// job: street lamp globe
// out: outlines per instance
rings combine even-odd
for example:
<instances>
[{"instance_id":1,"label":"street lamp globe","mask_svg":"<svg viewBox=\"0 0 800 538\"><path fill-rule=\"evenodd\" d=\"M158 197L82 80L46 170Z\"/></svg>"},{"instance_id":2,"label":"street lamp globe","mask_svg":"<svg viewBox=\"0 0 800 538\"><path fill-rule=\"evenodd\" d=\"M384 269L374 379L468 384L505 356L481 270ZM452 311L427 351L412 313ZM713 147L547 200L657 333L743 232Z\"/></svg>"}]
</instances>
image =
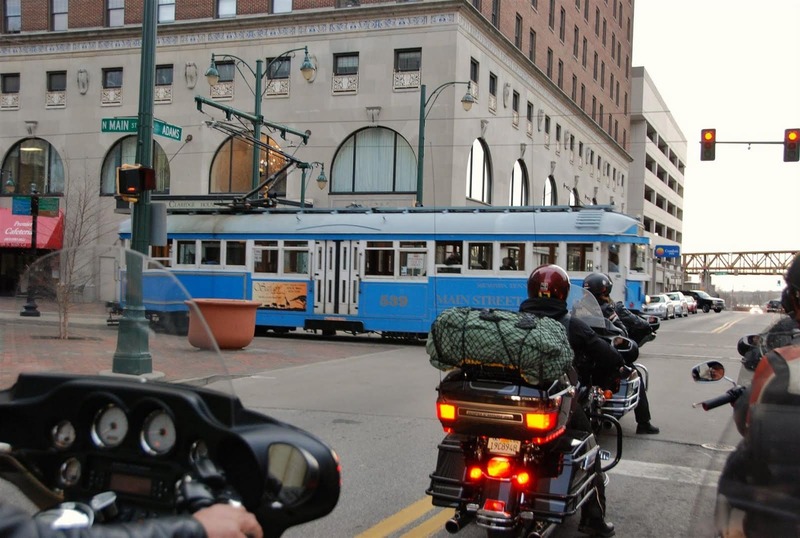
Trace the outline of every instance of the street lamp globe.
<instances>
[{"instance_id":1,"label":"street lamp globe","mask_svg":"<svg viewBox=\"0 0 800 538\"><path fill-rule=\"evenodd\" d=\"M328 182L324 172L324 167L323 167L316 181L317 185L320 190L324 190Z\"/></svg>"},{"instance_id":2,"label":"street lamp globe","mask_svg":"<svg viewBox=\"0 0 800 538\"><path fill-rule=\"evenodd\" d=\"M303 76L306 81L311 81L314 76L316 69L314 65L311 61L308 53L306 48L304 59L301 65L300 70Z\"/></svg>"},{"instance_id":3,"label":"street lamp globe","mask_svg":"<svg viewBox=\"0 0 800 538\"><path fill-rule=\"evenodd\" d=\"M470 84L465 95L461 100L464 111L469 112L475 102L475 100L472 94L471 88L471 84Z\"/></svg>"},{"instance_id":4,"label":"street lamp globe","mask_svg":"<svg viewBox=\"0 0 800 538\"><path fill-rule=\"evenodd\" d=\"M209 68L206 70L205 75L209 85L212 86L216 85L219 81L220 76L214 60L214 55L212 54L211 62Z\"/></svg>"}]
</instances>

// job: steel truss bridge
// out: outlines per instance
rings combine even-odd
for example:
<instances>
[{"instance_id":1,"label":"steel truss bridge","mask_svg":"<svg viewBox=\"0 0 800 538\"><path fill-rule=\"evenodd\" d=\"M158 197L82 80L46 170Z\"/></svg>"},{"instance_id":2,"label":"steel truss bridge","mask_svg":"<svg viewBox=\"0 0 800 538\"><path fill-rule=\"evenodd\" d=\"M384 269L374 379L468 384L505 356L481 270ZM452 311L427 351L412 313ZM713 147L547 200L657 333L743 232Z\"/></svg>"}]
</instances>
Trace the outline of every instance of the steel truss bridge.
<instances>
[{"instance_id":1,"label":"steel truss bridge","mask_svg":"<svg viewBox=\"0 0 800 538\"><path fill-rule=\"evenodd\" d=\"M712 274L739 275L783 275L798 251L761 251L739 252L709 253L682 253L682 264L684 275L697 274L705 279Z\"/></svg>"}]
</instances>

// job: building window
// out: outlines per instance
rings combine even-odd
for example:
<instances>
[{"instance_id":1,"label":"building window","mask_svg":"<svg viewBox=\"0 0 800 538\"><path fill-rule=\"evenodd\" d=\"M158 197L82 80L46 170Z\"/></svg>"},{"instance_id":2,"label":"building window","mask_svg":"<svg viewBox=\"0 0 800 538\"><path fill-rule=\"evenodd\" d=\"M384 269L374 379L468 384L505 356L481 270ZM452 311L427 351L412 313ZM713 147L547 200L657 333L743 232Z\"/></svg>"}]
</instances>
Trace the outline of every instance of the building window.
<instances>
[{"instance_id":1,"label":"building window","mask_svg":"<svg viewBox=\"0 0 800 538\"><path fill-rule=\"evenodd\" d=\"M268 81L287 79L290 77L291 63L291 57L284 56L266 59L267 65L267 70L266 77Z\"/></svg>"},{"instance_id":2,"label":"building window","mask_svg":"<svg viewBox=\"0 0 800 538\"><path fill-rule=\"evenodd\" d=\"M579 29L577 25L574 28L574 36L573 51L573 55L577 60L579 53L579 48L580 42Z\"/></svg>"},{"instance_id":3,"label":"building window","mask_svg":"<svg viewBox=\"0 0 800 538\"><path fill-rule=\"evenodd\" d=\"M16 73L14 74L4 74L0 75L0 88L3 94L18 94L20 90L20 75Z\"/></svg>"},{"instance_id":4,"label":"building window","mask_svg":"<svg viewBox=\"0 0 800 538\"><path fill-rule=\"evenodd\" d=\"M68 29L68 0L52 0L51 7L51 31L64 31Z\"/></svg>"},{"instance_id":5,"label":"building window","mask_svg":"<svg viewBox=\"0 0 800 538\"><path fill-rule=\"evenodd\" d=\"M491 22L494 26L499 28L500 0L492 0Z\"/></svg>"},{"instance_id":6,"label":"building window","mask_svg":"<svg viewBox=\"0 0 800 538\"><path fill-rule=\"evenodd\" d=\"M559 34L559 38L562 43L565 41L566 23L566 17L565 10L562 6L560 9L560 17Z\"/></svg>"},{"instance_id":7,"label":"building window","mask_svg":"<svg viewBox=\"0 0 800 538\"><path fill-rule=\"evenodd\" d=\"M555 0L550 0L549 4L548 25L551 30L555 30Z\"/></svg>"},{"instance_id":8,"label":"building window","mask_svg":"<svg viewBox=\"0 0 800 538\"><path fill-rule=\"evenodd\" d=\"M258 178L253 178L253 146L241 139L234 137L229 138L219 147L214 156L210 170L209 193L242 193L250 191L257 183L270 177L282 169L285 165L286 158L278 152L270 151L267 147L279 147L275 141L262 133L261 138L262 144L259 157L260 168ZM269 193L281 196L286 196L286 182L285 173L275 179L270 187Z\"/></svg>"},{"instance_id":9,"label":"building window","mask_svg":"<svg viewBox=\"0 0 800 538\"><path fill-rule=\"evenodd\" d=\"M157 18L159 23L169 23L175 21L175 0L158 0L158 14Z\"/></svg>"},{"instance_id":10,"label":"building window","mask_svg":"<svg viewBox=\"0 0 800 538\"><path fill-rule=\"evenodd\" d=\"M596 36L599 37L600 35L600 9L596 7L595 16L595 22L594 27Z\"/></svg>"},{"instance_id":11,"label":"building window","mask_svg":"<svg viewBox=\"0 0 800 538\"><path fill-rule=\"evenodd\" d=\"M612 72L610 75L610 98L613 99L614 97L614 76Z\"/></svg>"},{"instance_id":12,"label":"building window","mask_svg":"<svg viewBox=\"0 0 800 538\"><path fill-rule=\"evenodd\" d=\"M519 116L520 96L517 91L513 91L512 96L512 124L516 127L519 123Z\"/></svg>"},{"instance_id":13,"label":"building window","mask_svg":"<svg viewBox=\"0 0 800 538\"><path fill-rule=\"evenodd\" d=\"M572 77L571 99L575 102L577 101L577 76L573 74Z\"/></svg>"},{"instance_id":14,"label":"building window","mask_svg":"<svg viewBox=\"0 0 800 538\"><path fill-rule=\"evenodd\" d=\"M553 50L550 48L548 48L547 53L546 76L552 80L553 76Z\"/></svg>"},{"instance_id":15,"label":"building window","mask_svg":"<svg viewBox=\"0 0 800 538\"><path fill-rule=\"evenodd\" d=\"M594 53L593 62L593 78L596 82L597 81L598 75L598 65L599 61L598 54L597 52Z\"/></svg>"},{"instance_id":16,"label":"building window","mask_svg":"<svg viewBox=\"0 0 800 538\"><path fill-rule=\"evenodd\" d=\"M488 107L491 112L493 112L496 110L497 102L497 77L495 74L490 72L489 77L489 100Z\"/></svg>"},{"instance_id":17,"label":"building window","mask_svg":"<svg viewBox=\"0 0 800 538\"><path fill-rule=\"evenodd\" d=\"M421 69L421 49L404 49L404 50L395 50L395 71L401 72L418 71Z\"/></svg>"},{"instance_id":18,"label":"building window","mask_svg":"<svg viewBox=\"0 0 800 538\"><path fill-rule=\"evenodd\" d=\"M615 33L612 32L611 52L611 56L612 60L616 58L616 40Z\"/></svg>"},{"instance_id":19,"label":"building window","mask_svg":"<svg viewBox=\"0 0 800 538\"><path fill-rule=\"evenodd\" d=\"M62 92L66 90L66 78L67 74L66 71L61 71L57 72L47 72L47 92Z\"/></svg>"},{"instance_id":20,"label":"building window","mask_svg":"<svg viewBox=\"0 0 800 538\"><path fill-rule=\"evenodd\" d=\"M536 32L532 28L529 32L529 43L528 58L535 64L536 42Z\"/></svg>"},{"instance_id":21,"label":"building window","mask_svg":"<svg viewBox=\"0 0 800 538\"><path fill-rule=\"evenodd\" d=\"M19 33L21 30L21 0L5 0L5 33Z\"/></svg>"},{"instance_id":22,"label":"building window","mask_svg":"<svg viewBox=\"0 0 800 538\"><path fill-rule=\"evenodd\" d=\"M600 85L601 89L604 89L605 79L605 65L604 60L602 63L601 61L600 78Z\"/></svg>"},{"instance_id":23,"label":"building window","mask_svg":"<svg viewBox=\"0 0 800 538\"><path fill-rule=\"evenodd\" d=\"M557 190L555 182L555 178L552 176L548 176L545 182L543 193L542 204L544 206L553 206L558 205L558 201Z\"/></svg>"},{"instance_id":24,"label":"building window","mask_svg":"<svg viewBox=\"0 0 800 538\"><path fill-rule=\"evenodd\" d=\"M125 0L107 0L107 26L112 27L117 27L125 25Z\"/></svg>"},{"instance_id":25,"label":"building window","mask_svg":"<svg viewBox=\"0 0 800 538\"><path fill-rule=\"evenodd\" d=\"M603 19L602 30L602 38L601 40L604 47L606 46L607 24L607 22L605 18Z\"/></svg>"},{"instance_id":26,"label":"building window","mask_svg":"<svg viewBox=\"0 0 800 538\"><path fill-rule=\"evenodd\" d=\"M155 86L171 86L173 83L173 65L161 65L156 67L155 80Z\"/></svg>"},{"instance_id":27,"label":"building window","mask_svg":"<svg viewBox=\"0 0 800 538\"><path fill-rule=\"evenodd\" d=\"M522 23L522 17L517 12L515 20L515 33L514 42L516 47L521 50L522 44L522 37L521 33Z\"/></svg>"},{"instance_id":28,"label":"building window","mask_svg":"<svg viewBox=\"0 0 800 538\"><path fill-rule=\"evenodd\" d=\"M474 96L477 92L479 87L479 75L480 71L479 66L479 62L473 58L471 58L470 63L470 80L472 83L471 88Z\"/></svg>"},{"instance_id":29,"label":"building window","mask_svg":"<svg viewBox=\"0 0 800 538\"><path fill-rule=\"evenodd\" d=\"M416 191L416 156L408 142L398 132L382 127L370 127L358 131L347 139L338 149L334 158L331 175L331 193L408 193Z\"/></svg>"},{"instance_id":30,"label":"building window","mask_svg":"<svg viewBox=\"0 0 800 538\"><path fill-rule=\"evenodd\" d=\"M333 63L334 76L332 81L334 93L353 93L357 91L358 87L359 53L343 53L341 54L334 54Z\"/></svg>"},{"instance_id":31,"label":"building window","mask_svg":"<svg viewBox=\"0 0 800 538\"><path fill-rule=\"evenodd\" d=\"M123 76L123 72L122 68L107 68L102 70L102 83L104 89L113 89L122 87Z\"/></svg>"},{"instance_id":32,"label":"building window","mask_svg":"<svg viewBox=\"0 0 800 538\"><path fill-rule=\"evenodd\" d=\"M538 0L531 0L531 6L533 9L538 11Z\"/></svg>"},{"instance_id":33,"label":"building window","mask_svg":"<svg viewBox=\"0 0 800 538\"><path fill-rule=\"evenodd\" d=\"M217 0L217 18L226 18L235 17L236 13L236 0Z\"/></svg>"},{"instance_id":34,"label":"building window","mask_svg":"<svg viewBox=\"0 0 800 538\"><path fill-rule=\"evenodd\" d=\"M562 60L558 60L557 82L558 87L563 90L563 83L564 65Z\"/></svg>"},{"instance_id":35,"label":"building window","mask_svg":"<svg viewBox=\"0 0 800 538\"><path fill-rule=\"evenodd\" d=\"M589 0L585 0L584 3L584 18L588 23L589 17L589 12L590 8L589 4Z\"/></svg>"},{"instance_id":36,"label":"building window","mask_svg":"<svg viewBox=\"0 0 800 538\"><path fill-rule=\"evenodd\" d=\"M509 202L509 206L525 206L529 205L528 196L528 180L527 173L524 162L521 160L517 160L514 165L512 172L510 189Z\"/></svg>"},{"instance_id":37,"label":"building window","mask_svg":"<svg viewBox=\"0 0 800 538\"><path fill-rule=\"evenodd\" d=\"M585 106L586 88L584 84L581 84L580 97L580 106L582 110L585 110Z\"/></svg>"},{"instance_id":38,"label":"building window","mask_svg":"<svg viewBox=\"0 0 800 538\"><path fill-rule=\"evenodd\" d=\"M222 62L216 62L216 66L219 74L219 79L218 83L229 83L234 81L235 71L235 65L233 61L224 61Z\"/></svg>"},{"instance_id":39,"label":"building window","mask_svg":"<svg viewBox=\"0 0 800 538\"><path fill-rule=\"evenodd\" d=\"M2 170L9 172L14 182L14 192L9 194L29 194L34 184L39 192L48 194L63 193L64 185L64 168L62 160L55 148L45 140L37 138L26 138L12 147L2 164Z\"/></svg>"},{"instance_id":40,"label":"building window","mask_svg":"<svg viewBox=\"0 0 800 538\"><path fill-rule=\"evenodd\" d=\"M473 143L467 162L466 181L466 197L470 199L489 204L491 203L491 169L488 149L480 139L476 139Z\"/></svg>"},{"instance_id":41,"label":"building window","mask_svg":"<svg viewBox=\"0 0 800 538\"><path fill-rule=\"evenodd\" d=\"M116 169L123 164L134 164L136 161L137 135L131 135L123 138L115 143L106 155L101 170L101 193L107 195L116 194ZM155 170L156 184L156 193L169 193L170 177L169 159L159 144L154 139L153 144L153 166Z\"/></svg>"}]
</instances>

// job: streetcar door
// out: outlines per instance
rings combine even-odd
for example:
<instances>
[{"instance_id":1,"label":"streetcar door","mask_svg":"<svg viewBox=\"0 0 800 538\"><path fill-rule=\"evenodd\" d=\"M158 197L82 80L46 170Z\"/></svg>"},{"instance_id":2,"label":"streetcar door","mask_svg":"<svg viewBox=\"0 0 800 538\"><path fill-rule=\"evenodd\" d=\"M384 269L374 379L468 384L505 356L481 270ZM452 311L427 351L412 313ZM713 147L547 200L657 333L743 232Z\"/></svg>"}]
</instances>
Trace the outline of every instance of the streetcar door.
<instances>
[{"instance_id":1,"label":"streetcar door","mask_svg":"<svg viewBox=\"0 0 800 538\"><path fill-rule=\"evenodd\" d=\"M360 263L360 246L358 241L332 240L330 241L316 241L315 246L315 253L314 280L315 292L314 313L319 314L329 314L356 315L358 311L359 285L360 281L359 267Z\"/></svg>"}]
</instances>

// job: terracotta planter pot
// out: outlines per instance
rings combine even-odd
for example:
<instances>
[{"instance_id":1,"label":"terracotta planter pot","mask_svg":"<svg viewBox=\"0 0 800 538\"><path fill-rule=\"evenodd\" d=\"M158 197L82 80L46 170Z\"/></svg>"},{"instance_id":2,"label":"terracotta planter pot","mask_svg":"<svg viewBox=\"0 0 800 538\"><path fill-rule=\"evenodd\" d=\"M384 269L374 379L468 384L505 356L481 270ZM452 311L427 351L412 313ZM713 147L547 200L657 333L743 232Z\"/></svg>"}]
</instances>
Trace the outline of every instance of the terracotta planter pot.
<instances>
[{"instance_id":1,"label":"terracotta planter pot","mask_svg":"<svg viewBox=\"0 0 800 538\"><path fill-rule=\"evenodd\" d=\"M206 298L187 301L185 303L196 305L206 322L220 349L240 349L249 345L254 339L256 311L260 303L256 301L231 299L214 299ZM197 316L193 316L190 308L189 317L188 340L192 346L202 349L212 349L213 345L204 326Z\"/></svg>"}]
</instances>

